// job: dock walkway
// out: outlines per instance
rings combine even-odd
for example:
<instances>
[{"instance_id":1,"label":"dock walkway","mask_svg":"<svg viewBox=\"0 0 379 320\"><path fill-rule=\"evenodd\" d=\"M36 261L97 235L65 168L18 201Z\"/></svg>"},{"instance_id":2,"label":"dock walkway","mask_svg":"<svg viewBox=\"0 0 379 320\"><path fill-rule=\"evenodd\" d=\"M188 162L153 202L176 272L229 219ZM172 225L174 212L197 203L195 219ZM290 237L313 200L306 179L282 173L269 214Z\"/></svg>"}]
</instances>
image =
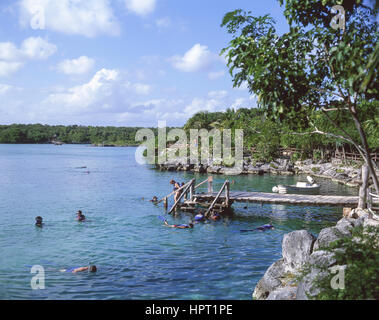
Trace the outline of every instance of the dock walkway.
<instances>
[{"instance_id":1,"label":"dock walkway","mask_svg":"<svg viewBox=\"0 0 379 320\"><path fill-rule=\"evenodd\" d=\"M232 202L255 203L287 204L302 205L327 206L337 206L346 207L358 205L359 196L338 196L316 195L292 194L265 193L261 192L246 192L230 191L229 198ZM217 195L215 192L210 194L196 194L197 200L204 201L208 201L214 199ZM225 198L225 196L220 196L221 200Z\"/></svg>"}]
</instances>

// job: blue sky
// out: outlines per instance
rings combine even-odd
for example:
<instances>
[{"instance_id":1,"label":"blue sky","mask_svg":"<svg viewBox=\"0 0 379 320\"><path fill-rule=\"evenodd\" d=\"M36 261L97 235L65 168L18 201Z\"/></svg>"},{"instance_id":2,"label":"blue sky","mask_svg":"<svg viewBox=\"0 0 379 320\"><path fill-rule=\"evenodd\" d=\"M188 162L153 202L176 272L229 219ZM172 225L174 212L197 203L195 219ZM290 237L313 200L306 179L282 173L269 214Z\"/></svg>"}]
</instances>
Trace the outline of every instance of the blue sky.
<instances>
[{"instance_id":1,"label":"blue sky","mask_svg":"<svg viewBox=\"0 0 379 320\"><path fill-rule=\"evenodd\" d=\"M24 0L14 1L0 0L0 124L25 123L136 126L156 126L159 120L165 120L169 126L182 126L191 115L201 110L220 111L230 107L256 107L256 99L244 88L234 89L224 60L218 54L227 44L231 37L220 26L223 15L227 12L239 8L252 11L254 15L271 14L277 22L278 30L282 32L288 28L277 0L256 1L248 0L194 0L188 1L166 0Z\"/></svg>"}]
</instances>

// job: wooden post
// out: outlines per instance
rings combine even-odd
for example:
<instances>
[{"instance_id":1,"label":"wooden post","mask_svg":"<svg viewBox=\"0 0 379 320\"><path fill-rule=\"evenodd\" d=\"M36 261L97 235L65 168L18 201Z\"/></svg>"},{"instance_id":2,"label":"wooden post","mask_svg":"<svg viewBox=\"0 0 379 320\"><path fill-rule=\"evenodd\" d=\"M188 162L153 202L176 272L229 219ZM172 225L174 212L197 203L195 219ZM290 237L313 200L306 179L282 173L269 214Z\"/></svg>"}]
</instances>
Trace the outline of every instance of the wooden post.
<instances>
[{"instance_id":1,"label":"wooden post","mask_svg":"<svg viewBox=\"0 0 379 320\"><path fill-rule=\"evenodd\" d=\"M214 207L222 193L224 189L229 182L227 179L215 198L210 206L206 212L204 216L207 218L209 214Z\"/></svg>"},{"instance_id":2,"label":"wooden post","mask_svg":"<svg viewBox=\"0 0 379 320\"><path fill-rule=\"evenodd\" d=\"M190 192L190 200L192 203L195 193L195 184L196 180L192 180L194 181L191 183L189 194Z\"/></svg>"},{"instance_id":3,"label":"wooden post","mask_svg":"<svg viewBox=\"0 0 379 320\"><path fill-rule=\"evenodd\" d=\"M208 193L211 194L213 193L213 176L209 176L211 177L208 177Z\"/></svg>"},{"instance_id":4,"label":"wooden post","mask_svg":"<svg viewBox=\"0 0 379 320\"><path fill-rule=\"evenodd\" d=\"M163 201L164 203L164 207L166 211L168 208L168 201L167 196L166 199L165 197Z\"/></svg>"},{"instance_id":5,"label":"wooden post","mask_svg":"<svg viewBox=\"0 0 379 320\"><path fill-rule=\"evenodd\" d=\"M371 196L372 190L370 187L367 192L367 207L368 209L372 209L372 207L373 197Z\"/></svg>"},{"instance_id":6,"label":"wooden post","mask_svg":"<svg viewBox=\"0 0 379 320\"><path fill-rule=\"evenodd\" d=\"M226 201L226 206L229 207L230 197L230 185L229 181L227 181L225 189L225 199L226 197L225 203Z\"/></svg>"},{"instance_id":7,"label":"wooden post","mask_svg":"<svg viewBox=\"0 0 379 320\"><path fill-rule=\"evenodd\" d=\"M368 185L369 176L369 172L367 164L362 166L361 176L362 180L362 184L359 191L359 197L358 208L362 209L366 209L367 205Z\"/></svg>"}]
</instances>

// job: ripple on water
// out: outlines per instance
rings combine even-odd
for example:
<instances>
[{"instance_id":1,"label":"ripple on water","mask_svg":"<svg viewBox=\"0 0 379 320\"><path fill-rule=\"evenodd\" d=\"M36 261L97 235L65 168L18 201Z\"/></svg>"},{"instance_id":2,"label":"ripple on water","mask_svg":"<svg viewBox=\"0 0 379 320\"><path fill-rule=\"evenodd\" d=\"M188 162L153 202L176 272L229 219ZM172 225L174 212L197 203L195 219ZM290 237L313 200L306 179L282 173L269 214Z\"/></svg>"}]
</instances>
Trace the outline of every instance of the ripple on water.
<instances>
[{"instance_id":1,"label":"ripple on water","mask_svg":"<svg viewBox=\"0 0 379 320\"><path fill-rule=\"evenodd\" d=\"M341 209L276 205L234 205L235 215L219 223L197 224L193 230L177 230L164 227L158 216L164 215L170 223L188 223L190 217L184 214L176 218L164 214L163 208L146 201L154 195L162 198L172 190L168 182L172 178L183 182L194 177L191 173L159 172L135 165L134 148L91 148L65 145L59 148L47 145L22 146L0 145L0 205L2 230L0 236L1 257L0 262L0 299L250 299L254 287L270 264L281 257L281 242L284 234L297 229L305 229L316 234L324 227L332 225L341 215ZM232 178L237 182L231 187L235 190L270 191L274 184L292 184L303 178L272 176L242 176ZM36 264L44 265L46 274L46 289L38 291L30 289L30 267ZM94 262L98 268L97 274L82 273L78 274L62 273L60 269L87 265ZM349 194L350 189L327 181L322 183L324 192L332 192L336 194ZM252 229L267 223L274 224L275 231L240 233L241 229ZM88 222L80 223L74 221L78 208L87 216ZM45 225L42 229L34 227L34 219L38 214L44 217ZM215 189L221 186L225 177L217 176L214 181ZM205 176L195 175L198 181L204 180Z\"/></svg>"}]
</instances>

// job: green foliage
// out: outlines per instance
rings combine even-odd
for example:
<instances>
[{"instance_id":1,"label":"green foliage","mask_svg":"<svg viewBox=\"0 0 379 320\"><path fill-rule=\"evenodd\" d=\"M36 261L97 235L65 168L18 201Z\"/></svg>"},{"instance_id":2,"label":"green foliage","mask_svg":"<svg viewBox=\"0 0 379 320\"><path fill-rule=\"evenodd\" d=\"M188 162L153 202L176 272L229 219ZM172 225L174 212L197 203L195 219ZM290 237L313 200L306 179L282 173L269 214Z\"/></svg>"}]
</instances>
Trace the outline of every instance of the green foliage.
<instances>
[{"instance_id":1,"label":"green foliage","mask_svg":"<svg viewBox=\"0 0 379 320\"><path fill-rule=\"evenodd\" d=\"M335 255L336 261L336 265L347 266L345 270L345 290L340 289L336 290L332 289L330 284L332 279L335 275L330 273L327 277L317 280L315 284L321 289L321 293L315 298L319 300L354 300L379 299L379 271L378 267L379 263L379 227L369 227L366 229L356 227L353 231L353 237L344 238L332 243L330 247L326 248L327 251L332 251ZM320 269L327 271L327 268Z\"/></svg>"},{"instance_id":2,"label":"green foliage","mask_svg":"<svg viewBox=\"0 0 379 320\"><path fill-rule=\"evenodd\" d=\"M90 143L95 144L117 145L121 146L126 145L136 145L135 137L136 133L140 128L114 127L89 127L73 125L74 126L51 126L38 124L30 125L22 125L14 124L12 125L0 125L0 143L48 143L52 141L60 141L65 143L84 144ZM156 133L156 129L152 129L155 133Z\"/></svg>"}]
</instances>

